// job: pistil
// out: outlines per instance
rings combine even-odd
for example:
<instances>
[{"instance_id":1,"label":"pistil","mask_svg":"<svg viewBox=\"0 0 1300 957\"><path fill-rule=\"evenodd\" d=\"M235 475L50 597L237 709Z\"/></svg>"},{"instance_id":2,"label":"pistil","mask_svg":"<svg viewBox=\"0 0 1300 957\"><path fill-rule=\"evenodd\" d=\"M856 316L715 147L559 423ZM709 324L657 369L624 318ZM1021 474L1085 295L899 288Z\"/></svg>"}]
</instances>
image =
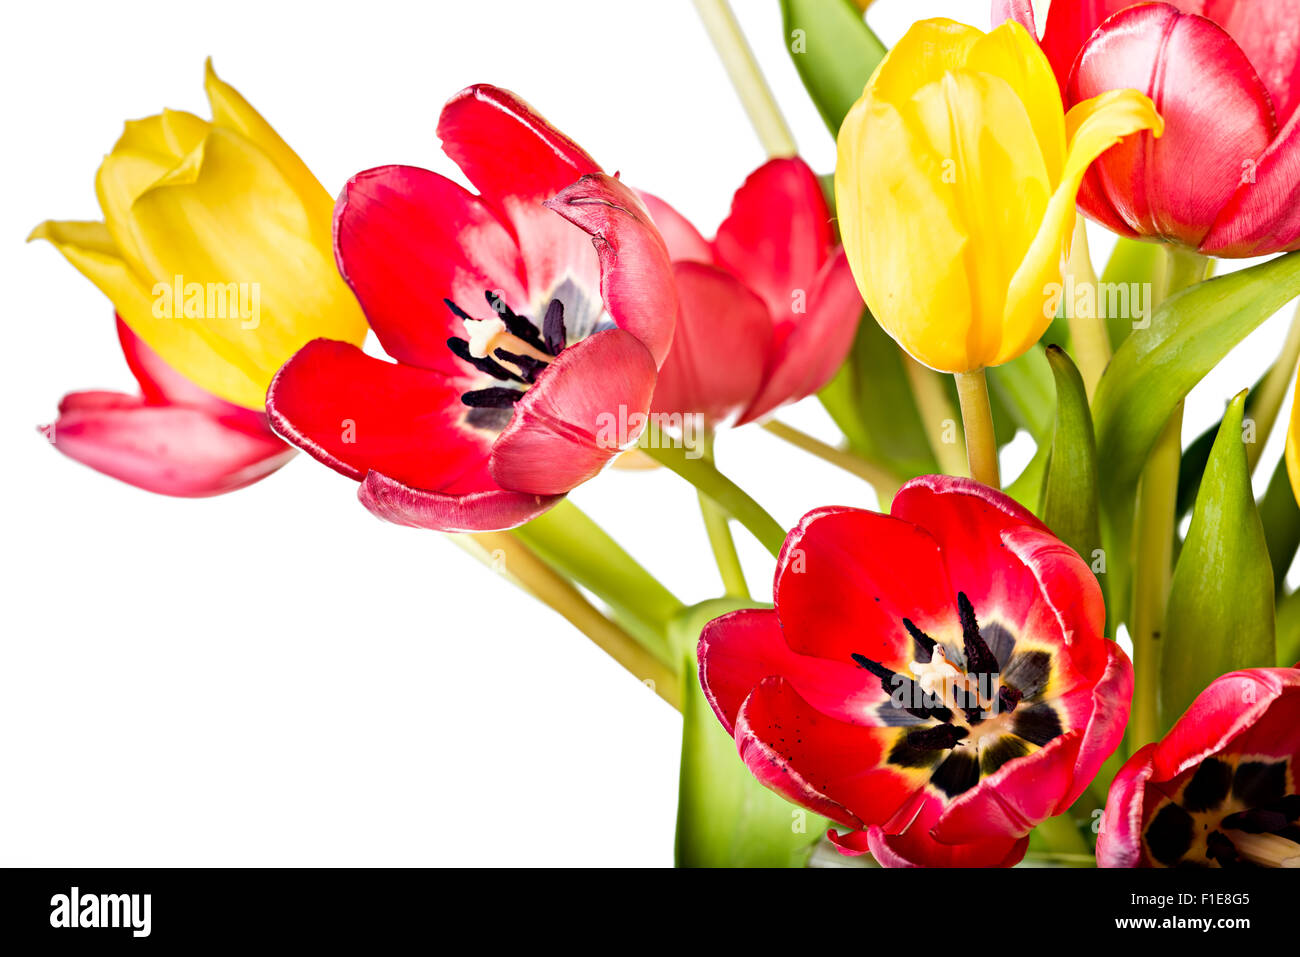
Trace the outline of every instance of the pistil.
<instances>
[{"instance_id":1,"label":"pistil","mask_svg":"<svg viewBox=\"0 0 1300 957\"><path fill-rule=\"evenodd\" d=\"M1224 832L1231 841L1240 857L1262 866L1278 868L1300 868L1300 844L1275 834L1252 834L1244 831L1231 829Z\"/></svg>"}]
</instances>

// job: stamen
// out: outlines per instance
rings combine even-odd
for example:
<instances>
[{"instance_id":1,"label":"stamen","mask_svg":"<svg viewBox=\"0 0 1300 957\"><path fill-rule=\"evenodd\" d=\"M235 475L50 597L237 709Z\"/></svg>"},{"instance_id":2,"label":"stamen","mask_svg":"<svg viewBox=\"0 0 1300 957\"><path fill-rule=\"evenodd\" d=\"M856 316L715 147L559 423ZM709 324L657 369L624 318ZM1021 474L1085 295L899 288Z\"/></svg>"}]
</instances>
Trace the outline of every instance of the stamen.
<instances>
[{"instance_id":1,"label":"stamen","mask_svg":"<svg viewBox=\"0 0 1300 957\"><path fill-rule=\"evenodd\" d=\"M493 353L497 358L513 365L518 369L524 381L530 384L534 383L538 374L547 367L549 363L543 360L536 359L529 356L513 353L501 348L496 348Z\"/></svg>"},{"instance_id":2,"label":"stamen","mask_svg":"<svg viewBox=\"0 0 1300 957\"><path fill-rule=\"evenodd\" d=\"M1283 812L1263 807L1237 812L1224 817L1221 823L1224 828L1235 829L1251 834L1274 833L1284 829L1289 822Z\"/></svg>"},{"instance_id":3,"label":"stamen","mask_svg":"<svg viewBox=\"0 0 1300 957\"><path fill-rule=\"evenodd\" d=\"M850 656L861 667L867 670L879 679L882 690L893 699L896 693L902 692L904 701L911 703L903 706L903 710L919 718L933 718L946 723L952 719L952 712L941 704L941 700L911 679L895 672L877 662L862 655L854 653Z\"/></svg>"},{"instance_id":4,"label":"stamen","mask_svg":"<svg viewBox=\"0 0 1300 957\"><path fill-rule=\"evenodd\" d=\"M972 604L964 592L959 592L957 597L959 614L963 633L963 649L966 659L966 671L970 675L997 674L999 669L997 660L981 636L978 623Z\"/></svg>"},{"instance_id":5,"label":"stamen","mask_svg":"<svg viewBox=\"0 0 1300 957\"><path fill-rule=\"evenodd\" d=\"M543 321L543 335L547 350L557 357L567 345L567 332L564 320L564 306L562 301L554 298L549 305Z\"/></svg>"},{"instance_id":6,"label":"stamen","mask_svg":"<svg viewBox=\"0 0 1300 957\"><path fill-rule=\"evenodd\" d=\"M1300 868L1300 844L1272 834L1250 834L1240 830L1229 830L1224 833L1232 843L1240 856L1254 863L1269 867L1288 868Z\"/></svg>"},{"instance_id":7,"label":"stamen","mask_svg":"<svg viewBox=\"0 0 1300 957\"><path fill-rule=\"evenodd\" d=\"M960 741L969 735L969 729L950 724L939 724L934 726L913 730L907 734L907 743L911 746L920 750L947 750L952 748Z\"/></svg>"},{"instance_id":8,"label":"stamen","mask_svg":"<svg viewBox=\"0 0 1300 957\"><path fill-rule=\"evenodd\" d=\"M478 390L470 391L462 394L461 400L465 405L476 408L509 408L526 394L522 390L500 387L491 387Z\"/></svg>"},{"instance_id":9,"label":"stamen","mask_svg":"<svg viewBox=\"0 0 1300 957\"><path fill-rule=\"evenodd\" d=\"M537 349L546 351L546 346L532 322L525 318L514 313L500 297L490 290L485 290L485 297L488 303L498 315L505 326L512 334Z\"/></svg>"},{"instance_id":10,"label":"stamen","mask_svg":"<svg viewBox=\"0 0 1300 957\"><path fill-rule=\"evenodd\" d=\"M475 368L495 378L507 381L526 382L521 376L501 365L489 357L477 357L470 352L469 343L464 339L453 337L447 340L447 345L454 355L470 364Z\"/></svg>"},{"instance_id":11,"label":"stamen","mask_svg":"<svg viewBox=\"0 0 1300 957\"><path fill-rule=\"evenodd\" d=\"M903 618L903 625L919 649L916 657L916 661L928 662L931 658L936 641L921 630L909 618Z\"/></svg>"},{"instance_id":12,"label":"stamen","mask_svg":"<svg viewBox=\"0 0 1300 957\"><path fill-rule=\"evenodd\" d=\"M1022 693L1016 688L1005 685L1000 687L998 694L998 707L999 713L1008 713L1013 712L1020 701L1022 697Z\"/></svg>"}]
</instances>

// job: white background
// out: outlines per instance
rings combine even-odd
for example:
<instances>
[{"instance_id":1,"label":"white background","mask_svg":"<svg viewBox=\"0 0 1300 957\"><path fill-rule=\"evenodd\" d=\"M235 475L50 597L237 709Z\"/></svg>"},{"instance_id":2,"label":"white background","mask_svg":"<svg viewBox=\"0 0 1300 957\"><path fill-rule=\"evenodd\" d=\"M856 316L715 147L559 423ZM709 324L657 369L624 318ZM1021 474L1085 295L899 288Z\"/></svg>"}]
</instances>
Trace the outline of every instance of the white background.
<instances>
[{"instance_id":1,"label":"white background","mask_svg":"<svg viewBox=\"0 0 1300 957\"><path fill-rule=\"evenodd\" d=\"M21 243L43 218L97 218L93 172L126 120L169 106L207 115L200 82L205 55L283 134L332 191L366 166L403 161L453 173L432 135L440 103L463 86L485 80L517 90L611 170L671 200L708 234L726 213L732 191L764 157L687 1L258 3L41 3L11 7L0 51L7 108L3 216L5 306L3 628L0 649L0 865L520 864L665 865L671 863L679 725L676 714L550 612L518 593L436 534L381 524L354 501L355 484L302 456L268 481L229 496L191 502L154 496L107 479L55 453L35 431L70 389L134 387L116 347L109 304L47 245ZM573 496L686 601L702 600L719 590L691 491L666 473L609 473ZM752 428L721 437L721 463L785 524L817 504L875 504L866 486ZM736 9L810 163L829 171L834 147L790 66L774 0L737 0ZM1279 349L1286 323L1279 316L1249 339L1189 401L1188 436L1218 418L1224 400L1253 381ZM943 13L987 27L987 3L879 0L869 19L888 43L914 18ZM808 401L783 417L830 440L835 434L820 407ZM741 539L754 586L768 589L772 564L754 543ZM1099 269L1107 246L1099 230L1094 247Z\"/></svg>"}]
</instances>

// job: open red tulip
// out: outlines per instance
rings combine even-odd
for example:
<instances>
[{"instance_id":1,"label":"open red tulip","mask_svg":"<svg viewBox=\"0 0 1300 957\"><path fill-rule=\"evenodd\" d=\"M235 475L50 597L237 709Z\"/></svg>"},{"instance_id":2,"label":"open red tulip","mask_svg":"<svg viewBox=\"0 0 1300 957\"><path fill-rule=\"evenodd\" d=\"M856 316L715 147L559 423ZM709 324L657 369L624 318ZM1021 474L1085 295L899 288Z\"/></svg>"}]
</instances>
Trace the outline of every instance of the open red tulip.
<instances>
[{"instance_id":1,"label":"open red tulip","mask_svg":"<svg viewBox=\"0 0 1300 957\"><path fill-rule=\"evenodd\" d=\"M1262 668L1232 672L1214 680L1195 700L1163 740L1140 748L1123 766L1111 786L1097 844L1098 864L1104 867L1212 867L1275 866L1300 867L1300 668Z\"/></svg>"},{"instance_id":2,"label":"open red tulip","mask_svg":"<svg viewBox=\"0 0 1300 957\"><path fill-rule=\"evenodd\" d=\"M1147 131L1127 138L1093 163L1079 193L1078 205L1086 214L1122 235L1179 243L1218 257L1249 257L1300 248L1300 206L1294 202L1300 174L1300 0L1190 0L1133 4L1131 0L1083 0L1050 5L1041 44L1055 70L1067 107L1110 89L1133 87L1150 96L1165 122L1165 135L1157 140ZM994 22L1015 18L1036 36L1030 0L994 0Z\"/></svg>"},{"instance_id":3,"label":"open red tulip","mask_svg":"<svg viewBox=\"0 0 1300 957\"><path fill-rule=\"evenodd\" d=\"M730 214L709 242L681 214L657 197L641 193L669 248L680 298L679 333L661 370L653 402L655 412L700 414L710 426L733 422L737 425L760 419L781 406L811 394L827 383L846 358L864 307L842 249L836 244L829 210L815 173L799 158L772 159L751 174L735 194Z\"/></svg>"},{"instance_id":4,"label":"open red tulip","mask_svg":"<svg viewBox=\"0 0 1300 957\"><path fill-rule=\"evenodd\" d=\"M234 491L271 474L295 454L269 430L266 414L234 405L203 390L168 366L118 318L117 332L127 362L142 391L139 395L102 391L73 392L61 399L57 421L40 429L55 447L66 455L112 477L151 492L182 497L203 497Z\"/></svg>"},{"instance_id":5,"label":"open red tulip","mask_svg":"<svg viewBox=\"0 0 1300 957\"><path fill-rule=\"evenodd\" d=\"M657 373L672 339L678 304L667 250L639 198L512 93L482 84L464 90L445 105L437 128L444 149L478 190L477 196L440 174L413 167L387 165L351 178L335 208L335 247L339 267L392 363L368 355L350 344L326 340L310 342L283 367L269 389L267 407L274 429L323 462L362 483L358 497L374 514L397 523L448 531L512 528L540 514L636 441L644 424Z\"/></svg>"},{"instance_id":6,"label":"open red tulip","mask_svg":"<svg viewBox=\"0 0 1300 957\"><path fill-rule=\"evenodd\" d=\"M1133 669L1120 647L1103 637L1104 609L1099 585L1082 559L1010 498L966 479L924 475L904 485L887 515L841 506L811 511L788 536L777 566L774 610L741 610L709 623L698 648L702 687L750 770L765 785L849 830L829 835L846 854L869 851L885 866L1009 866L1022 859L1032 827L1070 807L1120 741L1129 713Z\"/></svg>"}]
</instances>

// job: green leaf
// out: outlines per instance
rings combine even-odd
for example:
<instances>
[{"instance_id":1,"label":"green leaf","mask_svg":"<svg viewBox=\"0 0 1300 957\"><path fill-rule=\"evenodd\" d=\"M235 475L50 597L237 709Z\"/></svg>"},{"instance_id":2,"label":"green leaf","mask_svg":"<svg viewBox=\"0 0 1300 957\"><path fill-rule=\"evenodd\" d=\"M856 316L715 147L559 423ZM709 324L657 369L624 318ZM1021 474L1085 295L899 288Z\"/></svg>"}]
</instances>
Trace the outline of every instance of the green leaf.
<instances>
[{"instance_id":1,"label":"green leaf","mask_svg":"<svg viewBox=\"0 0 1300 957\"><path fill-rule=\"evenodd\" d=\"M1300 291L1300 254L1293 253L1186 288L1159 305L1147 328L1134 331L1117 350L1100 381L1093 401L1105 545L1108 557L1113 620L1123 620L1128 586L1127 558L1130 548L1134 499L1140 473L1153 446L1178 403L1238 343Z\"/></svg>"},{"instance_id":2,"label":"green leaf","mask_svg":"<svg viewBox=\"0 0 1300 957\"><path fill-rule=\"evenodd\" d=\"M1133 325L1137 310L1132 307L1133 295L1142 296L1144 289L1151 289L1159 275L1163 250L1158 243L1144 242L1119 236L1114 250L1100 278L1102 284L1118 285L1123 284L1130 287L1129 310L1116 309L1114 315L1107 314L1105 318L1112 349L1118 349L1133 330Z\"/></svg>"},{"instance_id":3,"label":"green leaf","mask_svg":"<svg viewBox=\"0 0 1300 957\"><path fill-rule=\"evenodd\" d=\"M1180 466L1177 502L1177 514L1180 519L1192 509L1203 473L1218 430L1217 424L1202 432L1183 452ZM1254 413L1260 387L1267 374L1256 381L1248 393L1245 410L1245 420L1249 421L1255 418Z\"/></svg>"},{"instance_id":4,"label":"green leaf","mask_svg":"<svg viewBox=\"0 0 1300 957\"><path fill-rule=\"evenodd\" d=\"M1277 644L1276 665L1280 667L1292 667L1300 662L1300 589L1281 599L1277 605L1276 622L1276 640Z\"/></svg>"},{"instance_id":5,"label":"green leaf","mask_svg":"<svg viewBox=\"0 0 1300 957\"><path fill-rule=\"evenodd\" d=\"M862 93L867 82L886 52L886 48L866 23L861 13L850 0L781 0L782 19L786 45L805 88L832 135L837 136L843 118Z\"/></svg>"},{"instance_id":6,"label":"green leaf","mask_svg":"<svg viewBox=\"0 0 1300 957\"><path fill-rule=\"evenodd\" d=\"M988 369L986 374L991 392L1007 409L1018 427L1024 429L1040 443L1049 436L1054 422L1055 387L1052 372L1041 345L1035 345L1023 355L1008 363Z\"/></svg>"},{"instance_id":7,"label":"green leaf","mask_svg":"<svg viewBox=\"0 0 1300 957\"><path fill-rule=\"evenodd\" d=\"M681 655L686 685L683 696L683 731L675 857L679 867L803 867L830 823L790 803L759 783L740 760L734 740L721 725L699 686L695 650L701 630L711 620L734 609L765 606L733 599L717 599L688 608L671 628L671 639Z\"/></svg>"},{"instance_id":8,"label":"green leaf","mask_svg":"<svg viewBox=\"0 0 1300 957\"><path fill-rule=\"evenodd\" d=\"M818 397L847 439L850 449L863 457L891 468L901 479L938 472L939 467L929 446L904 365L907 360L899 347L881 328L868 311L864 312L852 350L834 379L818 393Z\"/></svg>"},{"instance_id":9,"label":"green leaf","mask_svg":"<svg viewBox=\"0 0 1300 957\"><path fill-rule=\"evenodd\" d=\"M1286 574L1290 567L1300 546L1300 513L1287 471L1285 455L1279 461L1271 477L1265 493L1259 502L1259 513L1268 547L1275 591L1279 595L1283 594Z\"/></svg>"},{"instance_id":10,"label":"green leaf","mask_svg":"<svg viewBox=\"0 0 1300 957\"><path fill-rule=\"evenodd\" d=\"M1271 666L1275 660L1274 595L1272 571L1263 527L1255 504L1242 429L1246 392L1242 392L1230 403L1211 452L1186 540L1174 571L1162 643L1160 712L1162 727L1167 730L1207 685L1221 674L1243 668Z\"/></svg>"},{"instance_id":11,"label":"green leaf","mask_svg":"<svg viewBox=\"0 0 1300 957\"><path fill-rule=\"evenodd\" d=\"M1098 480L1094 432L1083 379L1069 356L1057 346L1051 346L1045 352L1055 379L1057 396L1055 429L1043 493L1041 519L1090 565L1101 542L1098 496Z\"/></svg>"}]
</instances>

